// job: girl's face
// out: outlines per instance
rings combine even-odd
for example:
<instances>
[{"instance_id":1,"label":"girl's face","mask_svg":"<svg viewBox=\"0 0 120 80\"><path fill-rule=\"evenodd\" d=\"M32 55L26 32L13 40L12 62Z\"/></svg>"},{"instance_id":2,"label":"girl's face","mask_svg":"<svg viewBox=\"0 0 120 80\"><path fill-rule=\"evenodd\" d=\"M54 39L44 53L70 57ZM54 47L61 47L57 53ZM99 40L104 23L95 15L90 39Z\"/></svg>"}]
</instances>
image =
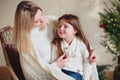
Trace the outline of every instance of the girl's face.
<instances>
[{"instance_id":1,"label":"girl's face","mask_svg":"<svg viewBox=\"0 0 120 80\"><path fill-rule=\"evenodd\" d=\"M63 19L61 19L59 23L57 28L57 32L60 38L62 38L66 40L70 39L74 37L77 31L74 29L72 25L68 23Z\"/></svg>"},{"instance_id":2,"label":"girl's face","mask_svg":"<svg viewBox=\"0 0 120 80\"><path fill-rule=\"evenodd\" d=\"M44 17L44 16L41 10L39 9L38 8L36 15L34 17L34 26L37 27L41 27L45 24Z\"/></svg>"}]
</instances>

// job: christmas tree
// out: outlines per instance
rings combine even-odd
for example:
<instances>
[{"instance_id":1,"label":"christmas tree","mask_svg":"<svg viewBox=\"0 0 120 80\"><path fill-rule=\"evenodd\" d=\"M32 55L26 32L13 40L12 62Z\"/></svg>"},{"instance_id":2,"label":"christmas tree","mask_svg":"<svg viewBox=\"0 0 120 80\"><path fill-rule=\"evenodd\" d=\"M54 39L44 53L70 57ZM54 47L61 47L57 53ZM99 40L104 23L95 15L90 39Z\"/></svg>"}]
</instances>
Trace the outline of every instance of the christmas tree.
<instances>
[{"instance_id":1,"label":"christmas tree","mask_svg":"<svg viewBox=\"0 0 120 80\"><path fill-rule=\"evenodd\" d=\"M111 2L111 6L108 7L106 3L104 3L106 7L107 8L105 8L103 13L99 13L100 17L100 27L104 29L105 35L103 37L104 40L101 41L101 44L105 47L106 47L109 52L115 55L115 57L113 57L113 61L117 59L118 55L119 55L120 55L120 1L118 0L114 0L112 1L113 0L109 1ZM109 65L105 65L105 67L103 66L98 66L97 69L98 67L99 76L100 80L106 80L105 71L105 70L108 66ZM120 56L119 56L118 62L120 65Z\"/></svg>"},{"instance_id":2,"label":"christmas tree","mask_svg":"<svg viewBox=\"0 0 120 80\"><path fill-rule=\"evenodd\" d=\"M109 2L111 2L111 7L108 7L105 2L106 9L105 7L104 12L105 13L99 13L100 15L100 27L103 28L104 28L105 34L103 37L104 37L104 40L100 43L108 49L108 51L109 51L116 56L112 59L115 60L116 60L116 58L119 54L120 56L120 1L118 0L114 0Z\"/></svg>"}]
</instances>

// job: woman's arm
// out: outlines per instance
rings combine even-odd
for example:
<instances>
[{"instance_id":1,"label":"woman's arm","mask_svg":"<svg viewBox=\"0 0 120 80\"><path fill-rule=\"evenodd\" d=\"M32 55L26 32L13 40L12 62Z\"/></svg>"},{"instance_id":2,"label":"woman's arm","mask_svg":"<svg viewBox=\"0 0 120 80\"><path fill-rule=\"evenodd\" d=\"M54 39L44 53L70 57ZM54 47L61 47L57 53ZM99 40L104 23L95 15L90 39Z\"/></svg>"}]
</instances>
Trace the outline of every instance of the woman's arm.
<instances>
[{"instance_id":1,"label":"woman's arm","mask_svg":"<svg viewBox=\"0 0 120 80\"><path fill-rule=\"evenodd\" d=\"M93 66L93 65L89 63L89 58L88 60L89 54L89 53L85 45L83 44L82 50L83 60L83 68L84 66L83 71L84 69L83 75L83 79L86 80L90 80L91 71Z\"/></svg>"},{"instance_id":2,"label":"woman's arm","mask_svg":"<svg viewBox=\"0 0 120 80\"><path fill-rule=\"evenodd\" d=\"M55 64L57 63L55 62L51 64L47 63L44 61L43 61L42 57L39 57L38 62L40 66L41 67L42 67L44 71L52 75L58 80L75 80L73 78L65 74L61 71L61 68L57 68L59 67Z\"/></svg>"},{"instance_id":3,"label":"woman's arm","mask_svg":"<svg viewBox=\"0 0 120 80\"><path fill-rule=\"evenodd\" d=\"M88 60L89 59L90 64L92 64L96 62L96 51L93 49L91 49L91 53L93 53L89 56Z\"/></svg>"}]
</instances>

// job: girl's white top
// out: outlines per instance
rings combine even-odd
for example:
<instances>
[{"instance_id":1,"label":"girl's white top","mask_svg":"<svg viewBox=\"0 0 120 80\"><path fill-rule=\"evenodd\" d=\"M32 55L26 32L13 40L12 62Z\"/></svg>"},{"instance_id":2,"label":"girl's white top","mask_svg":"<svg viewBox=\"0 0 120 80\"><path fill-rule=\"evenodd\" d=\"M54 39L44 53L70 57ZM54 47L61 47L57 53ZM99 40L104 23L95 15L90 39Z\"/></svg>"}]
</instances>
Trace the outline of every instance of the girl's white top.
<instances>
[{"instance_id":1,"label":"girl's white top","mask_svg":"<svg viewBox=\"0 0 120 80\"><path fill-rule=\"evenodd\" d=\"M92 65L90 64L88 59L89 55L88 51L85 45L82 40L76 37L75 36L71 44L69 46L66 41L63 40L61 43L62 51L63 49L64 53L68 56L68 61L66 65L63 69L76 72L81 74L82 76L83 74L83 80L88 80L92 79L90 80L98 80L98 76L97 71L95 67L96 67L95 63ZM57 58L57 49L53 44L51 58L51 63L55 61ZM94 79L93 78L91 79L92 69L94 68L96 73L95 72L95 76Z\"/></svg>"}]
</instances>

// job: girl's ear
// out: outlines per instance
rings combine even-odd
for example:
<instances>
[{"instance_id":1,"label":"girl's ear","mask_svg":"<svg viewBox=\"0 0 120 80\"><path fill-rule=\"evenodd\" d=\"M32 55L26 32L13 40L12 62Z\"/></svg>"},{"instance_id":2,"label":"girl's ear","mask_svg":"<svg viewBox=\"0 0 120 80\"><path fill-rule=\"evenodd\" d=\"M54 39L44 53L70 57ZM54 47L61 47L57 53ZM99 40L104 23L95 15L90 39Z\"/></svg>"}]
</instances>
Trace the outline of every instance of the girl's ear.
<instances>
[{"instance_id":1,"label":"girl's ear","mask_svg":"<svg viewBox=\"0 0 120 80\"><path fill-rule=\"evenodd\" d=\"M78 31L76 30L74 30L75 35Z\"/></svg>"}]
</instances>

